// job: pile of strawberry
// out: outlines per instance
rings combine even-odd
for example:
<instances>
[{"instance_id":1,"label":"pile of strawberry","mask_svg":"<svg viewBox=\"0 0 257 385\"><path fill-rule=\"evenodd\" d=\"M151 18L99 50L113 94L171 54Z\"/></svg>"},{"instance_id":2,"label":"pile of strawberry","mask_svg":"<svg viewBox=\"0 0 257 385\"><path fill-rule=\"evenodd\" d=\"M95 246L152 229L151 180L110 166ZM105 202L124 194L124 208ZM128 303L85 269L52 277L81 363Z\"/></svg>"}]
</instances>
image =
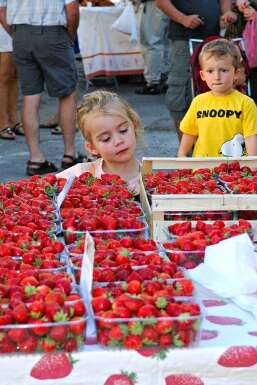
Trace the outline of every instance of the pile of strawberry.
<instances>
[{"instance_id":1,"label":"pile of strawberry","mask_svg":"<svg viewBox=\"0 0 257 385\"><path fill-rule=\"evenodd\" d=\"M244 233L251 233L251 224L247 221L241 218L237 223L226 226L224 222L219 219L212 224L201 221L196 222L194 227L191 222L187 221L185 222L172 224L168 228L172 236L177 236L174 242L164 242L163 245L170 260L181 266L188 268L193 268L203 261L205 248L210 245L215 244L225 239Z\"/></svg>"},{"instance_id":2,"label":"pile of strawberry","mask_svg":"<svg viewBox=\"0 0 257 385\"><path fill-rule=\"evenodd\" d=\"M242 166L241 168L239 161L231 161L233 162L222 163L218 166L211 169L206 168L196 169L189 169L173 170L169 172L161 171L154 174L146 175L144 179L145 186L149 193L166 194L221 194L225 193L248 194L257 194L257 170L251 168L247 166Z\"/></svg>"},{"instance_id":3,"label":"pile of strawberry","mask_svg":"<svg viewBox=\"0 0 257 385\"><path fill-rule=\"evenodd\" d=\"M190 345L196 338L200 323L201 315L199 306L193 299L179 300L173 297L176 287L156 281L146 282L142 284L138 281L134 280L126 285L121 285L105 287L97 287L92 290L92 306L95 313L98 335L98 341L103 345L113 347L123 347L129 349L139 349L143 347L159 346L165 348L173 346L184 347ZM192 283L187 280L181 280L185 285L184 290L190 292L192 289Z\"/></svg>"},{"instance_id":4,"label":"pile of strawberry","mask_svg":"<svg viewBox=\"0 0 257 385\"><path fill-rule=\"evenodd\" d=\"M70 296L72 293L72 277L66 272L42 272L39 270L29 270L21 272L4 268L0 268L0 305L14 304L18 301L26 302L39 301L43 301L48 294L58 292L61 290L64 297L65 301L70 300Z\"/></svg>"},{"instance_id":5,"label":"pile of strawberry","mask_svg":"<svg viewBox=\"0 0 257 385\"><path fill-rule=\"evenodd\" d=\"M66 298L62 290L58 289L49 292L43 299L35 300L25 303L17 295L16 302L14 298L8 307L0 305L0 353L8 353L17 352L30 353L42 351L46 352L50 352L58 350L64 350L68 352L76 350L83 344L83 336L86 326L85 307L78 294Z\"/></svg>"},{"instance_id":6,"label":"pile of strawberry","mask_svg":"<svg viewBox=\"0 0 257 385\"><path fill-rule=\"evenodd\" d=\"M104 175L100 180L87 172L76 178L62 205L61 214L64 220L62 225L67 239L67 243L70 243L73 232L98 231L111 231L115 234L115 230L135 230L135 233L141 234L140 230L146 229L146 223L140 218L143 214L142 210L137 203L133 202L133 194L127 188L124 181L122 181L120 177L112 175ZM103 236L98 233L98 237Z\"/></svg>"},{"instance_id":7,"label":"pile of strawberry","mask_svg":"<svg viewBox=\"0 0 257 385\"><path fill-rule=\"evenodd\" d=\"M162 259L159 265L154 265L148 264L145 266L133 266L128 263L128 264L113 268L105 267L94 267L93 276L94 282L100 282L104 283L121 281L128 282L132 280L137 280L141 282L147 280L168 280L173 278L178 279L184 276L182 272L177 270L177 265L169 261L164 262ZM78 284L80 283L81 267L82 259L77 259L72 261L73 264L75 277Z\"/></svg>"},{"instance_id":8,"label":"pile of strawberry","mask_svg":"<svg viewBox=\"0 0 257 385\"><path fill-rule=\"evenodd\" d=\"M233 212L231 211L204 211L200 212L187 211L183 212L165 212L164 214L164 218L165 220L178 221L191 221L204 220L208 221L219 220L232 220L233 218Z\"/></svg>"},{"instance_id":9,"label":"pile of strawberry","mask_svg":"<svg viewBox=\"0 0 257 385\"><path fill-rule=\"evenodd\" d=\"M140 238L122 237L119 239L105 239L95 238L94 240L96 252L109 252L117 254L117 250L122 249L126 249L130 253L146 251L146 252L157 251L157 246L155 241L148 239ZM81 236L75 243L67 246L70 256L79 256L84 253L85 237Z\"/></svg>"},{"instance_id":10,"label":"pile of strawberry","mask_svg":"<svg viewBox=\"0 0 257 385\"><path fill-rule=\"evenodd\" d=\"M57 217L53 197L63 183L59 183L54 175L49 174L44 177L35 176L28 180L21 180L0 185L0 326L0 353L24 352L29 353L40 351L51 352L56 350L75 351L83 342L83 337L86 325L86 313L84 304L79 294L73 291L74 278L66 272L66 262L63 254L64 246L53 234Z\"/></svg>"},{"instance_id":11,"label":"pile of strawberry","mask_svg":"<svg viewBox=\"0 0 257 385\"><path fill-rule=\"evenodd\" d=\"M161 171L154 174L144 176L144 182L147 190L152 193L161 194L223 194L224 190L220 187L213 175L210 169L199 169L195 170L189 169L184 169L180 170L175 170L168 172Z\"/></svg>"}]
</instances>

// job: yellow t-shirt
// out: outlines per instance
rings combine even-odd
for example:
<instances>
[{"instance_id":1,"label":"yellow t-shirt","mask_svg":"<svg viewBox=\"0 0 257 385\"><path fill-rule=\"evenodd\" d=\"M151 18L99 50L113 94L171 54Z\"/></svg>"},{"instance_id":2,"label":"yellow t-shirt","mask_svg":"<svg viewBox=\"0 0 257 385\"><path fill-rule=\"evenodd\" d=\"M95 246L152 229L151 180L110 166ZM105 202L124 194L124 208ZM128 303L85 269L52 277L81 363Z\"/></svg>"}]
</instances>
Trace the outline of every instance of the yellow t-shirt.
<instances>
[{"instance_id":1,"label":"yellow t-shirt","mask_svg":"<svg viewBox=\"0 0 257 385\"><path fill-rule=\"evenodd\" d=\"M199 95L194 98L189 109L181 122L180 129L183 133L189 134L197 137L193 153L194 157L242 156L244 149L244 138L257 134L257 109L253 100L247 96L235 90L228 95L224 96L214 96L210 91Z\"/></svg>"}]
</instances>

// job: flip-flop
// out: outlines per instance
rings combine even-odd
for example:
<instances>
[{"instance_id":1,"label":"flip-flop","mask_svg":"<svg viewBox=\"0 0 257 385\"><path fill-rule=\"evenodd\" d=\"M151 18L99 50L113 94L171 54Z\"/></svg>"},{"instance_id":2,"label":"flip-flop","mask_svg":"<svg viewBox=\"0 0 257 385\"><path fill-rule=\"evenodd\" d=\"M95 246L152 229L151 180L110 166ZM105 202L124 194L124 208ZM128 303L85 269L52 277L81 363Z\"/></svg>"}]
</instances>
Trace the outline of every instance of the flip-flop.
<instances>
[{"instance_id":1,"label":"flip-flop","mask_svg":"<svg viewBox=\"0 0 257 385\"><path fill-rule=\"evenodd\" d=\"M0 139L7 140L14 140L16 139L16 135L15 134L12 130L12 128L8 127L7 128L1 129L0 132Z\"/></svg>"},{"instance_id":2,"label":"flip-flop","mask_svg":"<svg viewBox=\"0 0 257 385\"><path fill-rule=\"evenodd\" d=\"M15 134L21 136L25 136L25 135L22 124L18 122L18 123L15 124L11 129Z\"/></svg>"},{"instance_id":3,"label":"flip-flop","mask_svg":"<svg viewBox=\"0 0 257 385\"><path fill-rule=\"evenodd\" d=\"M30 161L30 159L27 163L27 165L26 174L29 176L37 175L41 175L58 171L57 167L53 163L46 160L42 162L36 161Z\"/></svg>"}]
</instances>

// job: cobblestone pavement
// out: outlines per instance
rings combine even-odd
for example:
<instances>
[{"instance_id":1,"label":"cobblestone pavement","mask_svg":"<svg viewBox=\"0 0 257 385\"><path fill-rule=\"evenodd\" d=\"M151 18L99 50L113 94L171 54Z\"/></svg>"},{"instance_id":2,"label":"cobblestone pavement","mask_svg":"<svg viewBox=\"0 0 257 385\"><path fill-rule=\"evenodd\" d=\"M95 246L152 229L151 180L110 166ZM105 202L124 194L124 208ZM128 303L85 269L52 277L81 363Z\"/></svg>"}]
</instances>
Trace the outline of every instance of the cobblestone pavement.
<instances>
[{"instance_id":1,"label":"cobblestone pavement","mask_svg":"<svg viewBox=\"0 0 257 385\"><path fill-rule=\"evenodd\" d=\"M138 160L145 156L150 157L175 156L178 144L174 127L164 103L164 95L136 95L134 92L138 84L126 83L120 83L118 91L115 87L111 79L98 79L90 86L88 92L98 88L104 88L110 90L115 90L121 94L135 109L139 113L144 127L143 134L138 144L137 154ZM9 180L15 180L27 177L25 174L26 162L28 159L28 151L24 136L17 136L15 141L0 140L0 182L5 182ZM59 167L63 154L63 141L61 135L51 135L50 129L40 129L40 137L41 145L47 159L52 161ZM44 94L42 100L40 111L40 115L41 121L44 121L56 111L57 107L57 100ZM86 83L83 77L83 71L80 63L78 63L79 77L79 85L78 100L86 93ZM76 136L77 151L84 152L83 140L79 132ZM21 104L21 96L18 103L18 110L20 110Z\"/></svg>"}]
</instances>

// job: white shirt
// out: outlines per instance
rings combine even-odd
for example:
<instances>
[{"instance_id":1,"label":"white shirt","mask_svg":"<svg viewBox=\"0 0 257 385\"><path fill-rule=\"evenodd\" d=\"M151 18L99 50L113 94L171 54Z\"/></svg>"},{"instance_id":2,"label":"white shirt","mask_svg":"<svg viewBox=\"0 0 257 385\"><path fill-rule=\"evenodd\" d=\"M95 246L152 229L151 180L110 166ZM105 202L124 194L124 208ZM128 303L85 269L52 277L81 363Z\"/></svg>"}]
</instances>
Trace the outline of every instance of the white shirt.
<instances>
[{"instance_id":1,"label":"white shirt","mask_svg":"<svg viewBox=\"0 0 257 385\"><path fill-rule=\"evenodd\" d=\"M0 7L7 7L7 23L10 25L19 24L23 24L49 26L66 26L67 22L65 10L65 5L77 0L0 0Z\"/></svg>"}]
</instances>

